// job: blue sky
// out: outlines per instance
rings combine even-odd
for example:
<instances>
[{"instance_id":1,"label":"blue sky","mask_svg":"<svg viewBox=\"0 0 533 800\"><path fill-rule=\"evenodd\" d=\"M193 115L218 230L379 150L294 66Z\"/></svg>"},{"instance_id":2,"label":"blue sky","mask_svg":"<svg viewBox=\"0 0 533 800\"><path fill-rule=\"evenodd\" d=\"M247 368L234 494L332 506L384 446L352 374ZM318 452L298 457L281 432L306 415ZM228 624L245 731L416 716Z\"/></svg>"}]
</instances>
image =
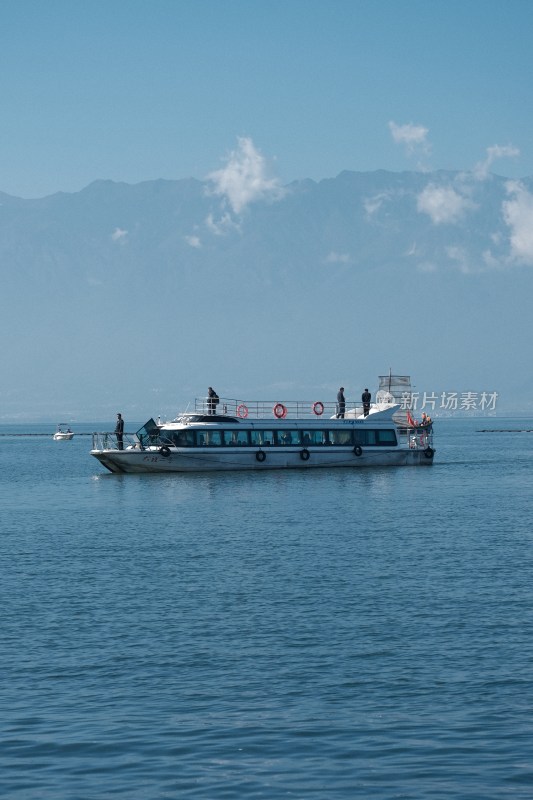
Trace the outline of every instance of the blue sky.
<instances>
[{"instance_id":1,"label":"blue sky","mask_svg":"<svg viewBox=\"0 0 533 800\"><path fill-rule=\"evenodd\" d=\"M0 190L21 197L39 197L59 191L74 192L101 178L132 183L159 178L203 178L221 168L245 140L263 157L271 175L282 183L308 177L318 180L348 170L454 169L487 168L513 178L533 175L533 104L531 96L533 5L529 0L448 0L444 2L333 0L83 0L2 0L0 7Z\"/></svg>"}]
</instances>

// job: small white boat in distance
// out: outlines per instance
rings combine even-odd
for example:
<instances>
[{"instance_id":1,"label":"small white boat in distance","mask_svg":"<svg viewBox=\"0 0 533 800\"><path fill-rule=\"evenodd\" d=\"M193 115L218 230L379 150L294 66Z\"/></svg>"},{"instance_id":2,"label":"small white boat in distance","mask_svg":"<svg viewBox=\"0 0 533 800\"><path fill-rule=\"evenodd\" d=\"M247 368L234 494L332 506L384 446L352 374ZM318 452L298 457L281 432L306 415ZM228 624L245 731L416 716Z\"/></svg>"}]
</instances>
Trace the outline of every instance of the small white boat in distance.
<instances>
[{"instance_id":1,"label":"small white boat in distance","mask_svg":"<svg viewBox=\"0 0 533 800\"><path fill-rule=\"evenodd\" d=\"M59 423L56 431L53 436L53 440L70 440L73 438L74 434L68 426L64 423Z\"/></svg>"}]
</instances>

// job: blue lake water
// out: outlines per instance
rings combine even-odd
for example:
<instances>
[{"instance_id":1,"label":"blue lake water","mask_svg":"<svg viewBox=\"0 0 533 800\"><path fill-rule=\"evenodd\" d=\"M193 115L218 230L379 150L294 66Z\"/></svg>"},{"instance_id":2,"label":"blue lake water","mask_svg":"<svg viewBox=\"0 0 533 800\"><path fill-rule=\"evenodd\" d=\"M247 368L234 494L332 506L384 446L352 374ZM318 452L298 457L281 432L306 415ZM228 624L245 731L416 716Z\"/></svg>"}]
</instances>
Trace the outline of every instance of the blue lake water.
<instances>
[{"instance_id":1,"label":"blue lake water","mask_svg":"<svg viewBox=\"0 0 533 800\"><path fill-rule=\"evenodd\" d=\"M2 619L0 631L0 796L15 800L161 800L165 798L346 800L531 798L533 794L533 433L479 433L482 428L533 428L532 420L489 419L436 421L436 460L432 467L159 476L111 475L89 456L90 438L78 435L70 442L53 442L53 426L2 427L0 432L51 431L48 437L0 436L0 588ZM73 426L78 433L95 426Z\"/></svg>"}]
</instances>

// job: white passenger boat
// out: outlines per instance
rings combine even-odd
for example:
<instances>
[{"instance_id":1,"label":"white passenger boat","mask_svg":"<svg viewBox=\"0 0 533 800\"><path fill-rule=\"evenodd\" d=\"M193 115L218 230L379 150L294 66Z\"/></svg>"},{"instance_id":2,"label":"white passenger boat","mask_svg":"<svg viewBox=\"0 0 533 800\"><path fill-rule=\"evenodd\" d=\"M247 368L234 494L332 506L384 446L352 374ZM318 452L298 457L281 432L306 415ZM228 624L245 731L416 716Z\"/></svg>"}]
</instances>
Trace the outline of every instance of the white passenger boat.
<instances>
[{"instance_id":1,"label":"white passenger boat","mask_svg":"<svg viewBox=\"0 0 533 800\"><path fill-rule=\"evenodd\" d=\"M74 434L68 426L64 423L59 423L56 431L53 435L53 439L57 441L60 440L70 440L73 438Z\"/></svg>"},{"instance_id":2,"label":"white passenger boat","mask_svg":"<svg viewBox=\"0 0 533 800\"><path fill-rule=\"evenodd\" d=\"M247 401L221 398L216 412L211 414L208 398L196 399L193 410L185 412L172 421L162 422L151 419L134 435L124 434L120 450L114 433L94 433L91 454L106 468L115 473L231 471L242 470L419 465L432 465L434 456L432 425L421 426L409 418L390 391L388 397L378 397L366 417L361 406L348 407L343 418L337 417L335 404L318 401Z\"/></svg>"}]
</instances>

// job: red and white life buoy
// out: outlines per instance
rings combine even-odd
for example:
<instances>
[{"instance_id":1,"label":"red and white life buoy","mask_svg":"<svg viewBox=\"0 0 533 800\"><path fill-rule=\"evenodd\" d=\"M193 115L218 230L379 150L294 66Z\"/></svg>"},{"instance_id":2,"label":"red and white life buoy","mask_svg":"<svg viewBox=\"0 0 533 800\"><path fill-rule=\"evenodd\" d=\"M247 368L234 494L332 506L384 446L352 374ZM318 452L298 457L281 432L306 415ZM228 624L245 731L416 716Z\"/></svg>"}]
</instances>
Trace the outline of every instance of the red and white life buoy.
<instances>
[{"instance_id":1,"label":"red and white life buoy","mask_svg":"<svg viewBox=\"0 0 533 800\"><path fill-rule=\"evenodd\" d=\"M240 404L237 408L237 416L240 418L247 418L248 414L248 409L246 405L244 404Z\"/></svg>"},{"instance_id":2,"label":"red and white life buoy","mask_svg":"<svg viewBox=\"0 0 533 800\"><path fill-rule=\"evenodd\" d=\"M318 402L313 403L312 409L315 415L319 416L323 414L324 410L324 404L320 401L316 401Z\"/></svg>"},{"instance_id":3,"label":"red and white life buoy","mask_svg":"<svg viewBox=\"0 0 533 800\"><path fill-rule=\"evenodd\" d=\"M285 418L287 414L287 409L282 403L278 403L274 406L273 411L274 415L279 419Z\"/></svg>"}]
</instances>

